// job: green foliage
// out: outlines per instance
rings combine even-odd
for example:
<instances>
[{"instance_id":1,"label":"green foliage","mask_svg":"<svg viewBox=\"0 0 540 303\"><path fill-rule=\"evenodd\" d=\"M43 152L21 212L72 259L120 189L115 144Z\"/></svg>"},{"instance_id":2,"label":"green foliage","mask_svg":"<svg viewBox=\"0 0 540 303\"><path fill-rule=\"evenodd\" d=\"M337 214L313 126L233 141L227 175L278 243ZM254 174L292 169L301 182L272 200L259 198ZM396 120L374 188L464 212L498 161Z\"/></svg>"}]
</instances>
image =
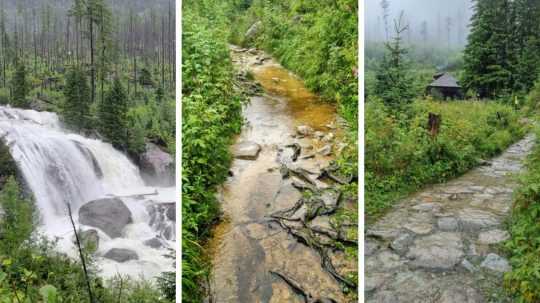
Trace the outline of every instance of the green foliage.
<instances>
[{"instance_id":1,"label":"green foliage","mask_svg":"<svg viewBox=\"0 0 540 303\"><path fill-rule=\"evenodd\" d=\"M536 21L540 15L540 5L537 1L523 0L510 1L506 0L475 0L475 11L471 23L471 31L464 56L465 61L463 83L467 89L472 89L482 98L495 98L508 95L512 92L525 93L531 89L539 71L540 61L540 27Z\"/></svg>"},{"instance_id":2,"label":"green foliage","mask_svg":"<svg viewBox=\"0 0 540 303\"><path fill-rule=\"evenodd\" d=\"M27 96L29 92L29 85L27 81L27 75L26 68L25 64L23 60L16 60L15 67L15 72L12 81L12 90L13 92L12 105L17 107L26 108L30 105L27 99Z\"/></svg>"},{"instance_id":3,"label":"green foliage","mask_svg":"<svg viewBox=\"0 0 540 303\"><path fill-rule=\"evenodd\" d=\"M410 110L410 118L405 120L390 112L380 100L370 99L366 104L366 132L365 171L366 214L369 220L373 220L391 206L399 198L428 184L442 182L463 173L478 164L478 160L496 155L524 134L524 127L518 122L519 114L512 107L495 102L458 101L454 102L435 102L427 100L418 100L413 103ZM427 129L428 114L430 112L442 115L442 123L439 133L435 138L431 138Z\"/></svg>"},{"instance_id":4,"label":"green foliage","mask_svg":"<svg viewBox=\"0 0 540 303\"><path fill-rule=\"evenodd\" d=\"M0 88L0 105L5 105L9 104L9 89L5 88Z\"/></svg>"},{"instance_id":5,"label":"green foliage","mask_svg":"<svg viewBox=\"0 0 540 303\"><path fill-rule=\"evenodd\" d=\"M34 212L33 204L23 197L19 185L11 176L0 191L0 205L5 213L0 220L0 286L0 302L42 302L46 303L77 302L88 302L88 295L86 291L86 279L80 263L57 251L54 243L36 234L32 234L34 220L33 216ZM130 302L153 303L169 303L175 301L164 297L165 293L161 291L153 284L142 281L136 281L123 277L116 277L109 281L103 281L97 276L92 263L92 258L89 258L89 280L97 302L108 303L126 303Z\"/></svg>"},{"instance_id":6,"label":"green foliage","mask_svg":"<svg viewBox=\"0 0 540 303\"><path fill-rule=\"evenodd\" d=\"M512 238L504 244L507 251L510 256L509 260L513 270L505 274L505 284L508 290L514 297L513 302L520 303L540 302L540 252L540 148L540 144L538 144L538 138L540 138L540 131L537 127L536 132L536 144L532 152L527 161L527 172L520 177L520 185L515 196L514 204L511 218L509 222L509 231Z\"/></svg>"},{"instance_id":7,"label":"green foliage","mask_svg":"<svg viewBox=\"0 0 540 303\"><path fill-rule=\"evenodd\" d=\"M90 96L90 90L85 73L81 68L75 67L71 69L66 78L66 85L64 91L65 99L62 108L62 114L67 124L76 129L81 130L87 129L90 127L92 119L91 118L90 107L91 103Z\"/></svg>"},{"instance_id":8,"label":"green foliage","mask_svg":"<svg viewBox=\"0 0 540 303\"><path fill-rule=\"evenodd\" d=\"M233 67L230 60L227 39L229 26L224 15L230 8L227 3L216 1L183 1L183 12L182 53L183 57L182 68L183 87L182 128L183 135L182 142L182 240L182 302L201 302L206 290L203 285L209 275L209 264L201 244L208 235L212 224L218 217L219 207L215 197L215 187L225 180L231 159L228 148L232 141L232 136L239 131L242 123L241 108L242 97L235 90L233 84Z\"/></svg>"},{"instance_id":9,"label":"green foliage","mask_svg":"<svg viewBox=\"0 0 540 303\"><path fill-rule=\"evenodd\" d=\"M128 111L127 97L124 91L124 89L118 77L115 77L112 87L106 95L105 99L99 104L98 115L100 121L99 130L100 128L100 133L116 147L125 147L127 142L127 130L126 126L127 122L126 116Z\"/></svg>"},{"instance_id":10,"label":"green foliage","mask_svg":"<svg viewBox=\"0 0 540 303\"><path fill-rule=\"evenodd\" d=\"M0 221L0 237L2 240L0 244L0 248L4 251L15 251L21 246L22 242L29 238L33 228L33 208L30 202L23 198L17 182L14 177L9 177L6 182L0 193L0 205L4 213Z\"/></svg>"},{"instance_id":11,"label":"green foliage","mask_svg":"<svg viewBox=\"0 0 540 303\"><path fill-rule=\"evenodd\" d=\"M339 104L342 114L353 128L357 123L358 87L357 65L358 55L358 2L352 0L322 1L309 0L303 1L280 0L276 1L254 0L248 5L238 0L238 10L232 19L234 26L231 38L233 43L243 44L244 34L250 26L259 21L262 21L262 32L253 40L255 45L269 52L276 57L282 65L296 73L302 78L309 89L319 94L325 99ZM249 6L248 10L244 11L240 9Z\"/></svg>"},{"instance_id":12,"label":"green foliage","mask_svg":"<svg viewBox=\"0 0 540 303\"><path fill-rule=\"evenodd\" d=\"M0 187L9 177L17 175L17 166L10 153L9 147L7 145L0 141Z\"/></svg>"},{"instance_id":13,"label":"green foliage","mask_svg":"<svg viewBox=\"0 0 540 303\"><path fill-rule=\"evenodd\" d=\"M153 86L154 82L153 82L151 74L149 70L145 68L143 68L140 70L139 81L140 85L145 86Z\"/></svg>"}]
</instances>

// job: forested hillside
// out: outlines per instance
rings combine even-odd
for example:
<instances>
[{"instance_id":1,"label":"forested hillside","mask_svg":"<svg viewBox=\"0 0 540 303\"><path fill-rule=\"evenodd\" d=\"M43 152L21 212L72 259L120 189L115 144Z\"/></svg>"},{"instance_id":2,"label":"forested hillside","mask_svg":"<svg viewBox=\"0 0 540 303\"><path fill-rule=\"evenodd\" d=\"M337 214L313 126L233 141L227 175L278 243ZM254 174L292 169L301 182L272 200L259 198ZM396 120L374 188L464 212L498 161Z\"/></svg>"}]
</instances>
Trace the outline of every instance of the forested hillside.
<instances>
[{"instance_id":1,"label":"forested hillside","mask_svg":"<svg viewBox=\"0 0 540 303\"><path fill-rule=\"evenodd\" d=\"M220 218L220 206L218 200L217 187L233 174L228 170L232 160L230 146L234 143L233 136L240 132L242 124L241 106L247 98L242 82L253 78L248 71L246 78L239 79L231 63L229 43L245 47L256 47L276 57L282 65L298 75L310 89L332 104L337 104L342 117L346 119L347 143L338 161L343 175L357 176L357 92L358 88L357 59L357 3L353 1L338 1L332 4L313 1L279 1L275 3L264 1L183 1L183 59L182 66L183 88L183 139L183 187L183 254L182 267L183 301L188 302L200 302L210 294L211 258L207 245L212 233L212 228ZM348 198L355 199L357 191L356 182L346 188ZM247 34L252 26L258 27L255 35ZM351 259L355 259L356 251L348 250ZM352 214L342 214L344 219Z\"/></svg>"},{"instance_id":2,"label":"forested hillside","mask_svg":"<svg viewBox=\"0 0 540 303\"><path fill-rule=\"evenodd\" d=\"M0 5L0 103L19 107L51 110L60 113L69 125L84 132L97 131L119 147L128 151L135 156L144 150L144 138L157 142L174 151L174 105L173 101L174 83L174 4L170 1L159 1L151 5L128 5L129 9L116 1L3 1ZM117 86L124 94L109 97L115 102L105 102L114 82L118 78ZM126 129L125 133L116 133L120 129ZM111 113L112 119L106 117L105 113Z\"/></svg>"},{"instance_id":3,"label":"forested hillside","mask_svg":"<svg viewBox=\"0 0 540 303\"><path fill-rule=\"evenodd\" d=\"M0 154L0 239L0 302L172 302L175 297L175 272L159 273L157 279L127 277L128 273L117 269L117 276L112 279L103 277L100 266L104 256L95 253L100 239L95 229L84 232L95 233L91 241L76 227L70 212L78 210L90 191L100 194L102 185L111 180L103 180L109 165L117 165L119 171L113 172L110 176L135 167L125 155L138 165L150 145L173 154L175 149L175 31L174 1L42 0L0 0L0 95L2 139ZM57 185L63 188L55 197L65 203L62 220L72 218L73 230L63 231L79 249L75 257L58 245L63 239L46 238L45 234L50 231L44 221L52 210L42 208L57 189ZM97 159L94 152L84 145L89 142L101 144L112 143L100 145L98 152L109 151L107 162ZM29 156L23 147L29 141L39 151ZM35 164L31 175L26 169L27 163L36 160L48 169ZM84 162L90 160L97 170L88 169ZM42 138L31 135L35 129L41 129ZM48 177L39 184L33 182L43 174ZM138 170L133 170L134 180L141 178ZM102 246L108 238L100 234ZM86 154L87 158L77 156L78 151ZM35 191L39 185L47 191ZM90 188L84 186L94 181ZM72 193L76 187L79 195ZM83 168L79 173L74 167Z\"/></svg>"}]
</instances>

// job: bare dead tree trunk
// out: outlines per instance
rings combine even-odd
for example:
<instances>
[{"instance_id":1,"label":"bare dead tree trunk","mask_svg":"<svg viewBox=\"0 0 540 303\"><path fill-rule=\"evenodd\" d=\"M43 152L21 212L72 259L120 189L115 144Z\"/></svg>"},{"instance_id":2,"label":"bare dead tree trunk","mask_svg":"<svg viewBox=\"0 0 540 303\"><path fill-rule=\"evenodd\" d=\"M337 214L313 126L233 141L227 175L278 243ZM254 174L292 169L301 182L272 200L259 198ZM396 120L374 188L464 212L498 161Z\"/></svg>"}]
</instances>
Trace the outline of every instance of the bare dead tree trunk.
<instances>
[{"instance_id":1,"label":"bare dead tree trunk","mask_svg":"<svg viewBox=\"0 0 540 303\"><path fill-rule=\"evenodd\" d=\"M429 113L428 116L428 128L430 133L430 137L435 138L439 132L440 127L442 118L441 119L441 115L438 115L433 113Z\"/></svg>"},{"instance_id":2,"label":"bare dead tree trunk","mask_svg":"<svg viewBox=\"0 0 540 303\"><path fill-rule=\"evenodd\" d=\"M76 240L76 244L78 248L79 253L82 264L86 282L87 289L89 297L89 301L90 303L94 303L94 300L92 291L90 283L90 280L82 248L78 233L77 232L75 224L73 219L71 207L68 203L67 205L68 211L69 216L75 236Z\"/></svg>"}]
</instances>

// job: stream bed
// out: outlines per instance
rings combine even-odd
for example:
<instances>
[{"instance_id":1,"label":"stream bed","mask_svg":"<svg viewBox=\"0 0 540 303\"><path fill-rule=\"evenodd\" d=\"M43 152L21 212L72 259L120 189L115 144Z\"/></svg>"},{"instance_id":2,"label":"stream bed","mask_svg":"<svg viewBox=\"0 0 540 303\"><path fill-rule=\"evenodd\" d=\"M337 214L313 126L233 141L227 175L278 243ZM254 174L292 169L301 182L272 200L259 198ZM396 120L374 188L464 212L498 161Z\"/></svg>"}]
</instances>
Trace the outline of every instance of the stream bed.
<instances>
[{"instance_id":1,"label":"stream bed","mask_svg":"<svg viewBox=\"0 0 540 303\"><path fill-rule=\"evenodd\" d=\"M243 112L245 124L232 149L235 159L230 170L230 176L218 193L224 217L214 230L213 236L208 245L213 265L210 302L349 302L352 285L339 280L357 270L356 259L346 258L344 252L333 247L331 236L326 238L325 233L343 238L342 233L335 230L343 229L343 234L347 234L347 228L356 230L355 222L337 222L333 216L339 209L346 208L355 211L356 203L343 198L337 188L338 178L323 178L325 173L344 144L341 139L339 118L333 105L321 101L304 87L303 82L260 50L244 49L232 46L231 53L238 72L250 84L259 83L261 92L251 97ZM308 246L305 242L317 244Z\"/></svg>"}]
</instances>

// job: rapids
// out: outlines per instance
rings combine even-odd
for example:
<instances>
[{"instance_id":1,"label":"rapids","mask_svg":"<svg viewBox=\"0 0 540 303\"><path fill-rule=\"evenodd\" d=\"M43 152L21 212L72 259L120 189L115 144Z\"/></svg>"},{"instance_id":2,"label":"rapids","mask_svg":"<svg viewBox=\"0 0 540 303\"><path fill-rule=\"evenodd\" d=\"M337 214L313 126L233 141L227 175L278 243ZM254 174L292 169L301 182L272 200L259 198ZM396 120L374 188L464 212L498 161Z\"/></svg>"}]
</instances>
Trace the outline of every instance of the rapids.
<instances>
[{"instance_id":1,"label":"rapids","mask_svg":"<svg viewBox=\"0 0 540 303\"><path fill-rule=\"evenodd\" d=\"M164 188L146 187L140 175L139 169L122 153L103 141L87 138L67 130L62 124L57 115L53 113L18 109L0 106L0 137L8 147L25 181L27 189L32 192L39 215L38 231L51 239L58 239L58 250L77 259L76 247L73 242L73 233L67 213L67 204L71 206L76 224L82 231L95 228L78 224L78 210L85 202L112 196L119 197L131 211L133 222L124 228L123 237L112 239L99 229L99 247L96 253L98 266L103 277L111 277L118 273L135 277L152 278L164 271L172 271L172 260L165 257L168 249L164 248L155 249L144 245L144 241L157 236L162 238L165 245L174 249L175 229L173 220L152 218L152 209L175 202L175 187ZM124 248L136 251L140 259L121 263L101 257L111 248ZM158 194L143 196L135 196L154 192Z\"/></svg>"}]
</instances>

